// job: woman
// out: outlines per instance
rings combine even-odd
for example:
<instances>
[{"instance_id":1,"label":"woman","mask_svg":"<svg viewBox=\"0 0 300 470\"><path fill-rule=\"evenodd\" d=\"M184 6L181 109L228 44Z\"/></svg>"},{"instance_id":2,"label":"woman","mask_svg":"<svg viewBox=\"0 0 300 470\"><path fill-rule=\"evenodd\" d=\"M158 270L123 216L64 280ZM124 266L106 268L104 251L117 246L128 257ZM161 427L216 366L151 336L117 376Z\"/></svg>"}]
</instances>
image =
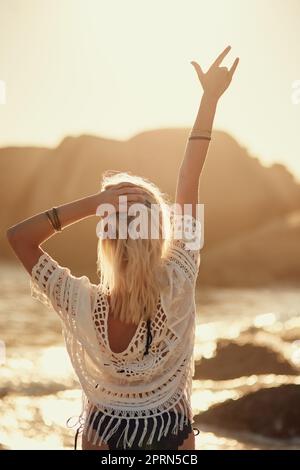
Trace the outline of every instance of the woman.
<instances>
[{"instance_id":1,"label":"woman","mask_svg":"<svg viewBox=\"0 0 300 470\"><path fill-rule=\"evenodd\" d=\"M167 233L168 215L162 194L156 186L142 178L123 173L104 176L101 192L36 215L10 228L7 233L9 241L17 256L31 276L32 295L55 309L61 318L66 346L83 391L84 400L81 421L83 429L82 448L99 450L110 449L195 449L195 440L192 426L191 393L192 377L194 368L193 353L195 326L195 308L194 293L199 264L199 246L191 246L184 232L179 239ZM231 48L227 46L205 74L197 63L193 63L204 91L196 121L188 141L178 178L176 197L176 211L173 215L172 225L186 203L192 208L192 225L195 235L199 180L208 149L215 112L219 98L229 86L238 63L237 58L230 70L219 65ZM39 246L61 229L86 217L93 216L97 213L105 223L99 225L98 259L99 285L92 284L86 276L78 278L72 275L69 269L61 266ZM149 236L149 224L146 238L130 236L129 229L135 220L129 210L135 203L141 204L147 217L143 219L144 228L153 217L152 204L158 206L156 222L158 237ZM107 207L114 207L118 216L100 214L99 210ZM119 205L120 196L127 198L127 208ZM115 238L106 232L115 229Z\"/></svg>"}]
</instances>

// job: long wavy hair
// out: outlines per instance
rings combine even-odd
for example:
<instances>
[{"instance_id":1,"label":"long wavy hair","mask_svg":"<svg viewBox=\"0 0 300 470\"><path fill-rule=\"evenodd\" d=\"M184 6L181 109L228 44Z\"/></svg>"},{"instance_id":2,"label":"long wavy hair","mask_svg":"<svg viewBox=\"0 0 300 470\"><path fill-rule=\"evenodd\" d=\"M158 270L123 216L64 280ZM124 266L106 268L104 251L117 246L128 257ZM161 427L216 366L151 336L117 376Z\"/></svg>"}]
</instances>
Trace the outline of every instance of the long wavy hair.
<instances>
[{"instance_id":1,"label":"long wavy hair","mask_svg":"<svg viewBox=\"0 0 300 470\"><path fill-rule=\"evenodd\" d=\"M122 183L131 183L144 190L147 194L147 201L159 208L159 237L155 238L150 237L134 239L130 237L124 238L119 238L119 218L117 213L116 222L116 238L99 238L97 254L97 269L101 287L109 296L112 315L125 323L138 324L142 319L146 321L151 318L156 309L159 298L159 294L161 286L160 282L164 255L167 249L169 236L169 218L167 198L156 185L142 177L123 172L106 172L102 177L101 191ZM147 207L148 227L150 226L151 209ZM128 216L127 225L132 221L132 216Z\"/></svg>"}]
</instances>

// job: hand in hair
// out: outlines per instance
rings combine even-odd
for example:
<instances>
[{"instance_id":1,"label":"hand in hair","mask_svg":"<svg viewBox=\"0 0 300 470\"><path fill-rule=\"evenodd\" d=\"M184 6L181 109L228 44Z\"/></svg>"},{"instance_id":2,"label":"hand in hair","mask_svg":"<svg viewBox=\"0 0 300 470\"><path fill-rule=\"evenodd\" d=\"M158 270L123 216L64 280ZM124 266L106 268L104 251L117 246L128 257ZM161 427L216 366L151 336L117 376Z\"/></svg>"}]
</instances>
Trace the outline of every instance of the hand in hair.
<instances>
[{"instance_id":1,"label":"hand in hair","mask_svg":"<svg viewBox=\"0 0 300 470\"><path fill-rule=\"evenodd\" d=\"M98 193L98 205L103 204L110 204L114 206L118 211L119 207L120 198L121 196L126 197L127 206L133 203L144 203L147 198L147 194L146 190L135 185L130 183L122 183L113 186L109 186L104 190Z\"/></svg>"}]
</instances>

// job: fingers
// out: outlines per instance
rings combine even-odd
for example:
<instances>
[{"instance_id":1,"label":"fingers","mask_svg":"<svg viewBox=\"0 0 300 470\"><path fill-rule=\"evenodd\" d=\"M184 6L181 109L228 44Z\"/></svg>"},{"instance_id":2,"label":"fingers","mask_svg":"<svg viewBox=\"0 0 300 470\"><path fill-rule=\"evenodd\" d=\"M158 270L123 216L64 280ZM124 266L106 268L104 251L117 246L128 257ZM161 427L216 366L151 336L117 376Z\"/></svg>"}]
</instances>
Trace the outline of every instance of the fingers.
<instances>
[{"instance_id":1,"label":"fingers","mask_svg":"<svg viewBox=\"0 0 300 470\"><path fill-rule=\"evenodd\" d=\"M197 63L193 61L191 63L194 67L197 73L199 79L202 84L202 81L204 77L204 73L200 65Z\"/></svg>"},{"instance_id":2,"label":"fingers","mask_svg":"<svg viewBox=\"0 0 300 470\"><path fill-rule=\"evenodd\" d=\"M146 199L144 195L133 194L131 195L126 196L126 201L127 203L138 202L144 203Z\"/></svg>"},{"instance_id":3,"label":"fingers","mask_svg":"<svg viewBox=\"0 0 300 470\"><path fill-rule=\"evenodd\" d=\"M128 194L139 193L144 193L145 195L145 191L141 188L134 186L125 186L121 188L115 190L116 193L120 195L124 194L124 195Z\"/></svg>"},{"instance_id":4,"label":"fingers","mask_svg":"<svg viewBox=\"0 0 300 470\"><path fill-rule=\"evenodd\" d=\"M134 184L129 182L122 182L117 184L113 184L106 186L107 191L109 189L111 189L116 190L128 187L133 188L133 187L136 188L138 187Z\"/></svg>"},{"instance_id":5,"label":"fingers","mask_svg":"<svg viewBox=\"0 0 300 470\"><path fill-rule=\"evenodd\" d=\"M123 182L116 185L111 185L106 187L107 200L105 201L114 205L117 211L126 212L129 206L134 203L138 203L145 204L146 200L153 197L146 189L138 186L132 183Z\"/></svg>"},{"instance_id":6,"label":"fingers","mask_svg":"<svg viewBox=\"0 0 300 470\"><path fill-rule=\"evenodd\" d=\"M223 60L229 52L231 50L231 46L227 46L223 51L217 58L213 63L211 67L211 68L214 67L219 66Z\"/></svg>"},{"instance_id":7,"label":"fingers","mask_svg":"<svg viewBox=\"0 0 300 470\"><path fill-rule=\"evenodd\" d=\"M143 203L146 201L146 196L145 192L141 190L140 191L134 190L132 187L132 190L128 190L125 192L126 193L117 191L115 195L117 203L124 204L129 204L134 202L138 202ZM121 202L120 200L121 196L122 198Z\"/></svg>"},{"instance_id":8,"label":"fingers","mask_svg":"<svg viewBox=\"0 0 300 470\"><path fill-rule=\"evenodd\" d=\"M231 78L232 78L235 72L239 62L239 58L236 58L232 66L229 71L229 74Z\"/></svg>"},{"instance_id":9,"label":"fingers","mask_svg":"<svg viewBox=\"0 0 300 470\"><path fill-rule=\"evenodd\" d=\"M127 182L123 182L125 183L120 183L116 185L110 185L106 187L106 190L112 191L117 195L123 195L125 196L129 194L135 194L133 193L140 194L145 194L143 195L149 194L145 188L140 187L135 184Z\"/></svg>"},{"instance_id":10,"label":"fingers","mask_svg":"<svg viewBox=\"0 0 300 470\"><path fill-rule=\"evenodd\" d=\"M120 201L116 202L116 206L115 206L118 212L127 212L129 208L132 204L137 204L137 203L141 204L145 204L146 198L145 200L145 195L142 195L132 194L127 196L126 197L126 201Z\"/></svg>"}]
</instances>

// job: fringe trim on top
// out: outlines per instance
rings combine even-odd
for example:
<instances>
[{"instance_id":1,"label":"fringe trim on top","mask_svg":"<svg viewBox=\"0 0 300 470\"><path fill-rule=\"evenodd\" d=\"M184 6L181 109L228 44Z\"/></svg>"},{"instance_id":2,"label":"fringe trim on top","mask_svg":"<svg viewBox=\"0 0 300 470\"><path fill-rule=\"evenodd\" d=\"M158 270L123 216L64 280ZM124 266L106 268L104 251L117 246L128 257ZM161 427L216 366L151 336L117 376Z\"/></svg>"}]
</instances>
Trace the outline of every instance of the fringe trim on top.
<instances>
[{"instance_id":1,"label":"fringe trim on top","mask_svg":"<svg viewBox=\"0 0 300 470\"><path fill-rule=\"evenodd\" d=\"M164 325L162 337L158 337L143 360L139 361L140 346L144 347L144 333L137 337L134 346L134 354L130 351L119 358L107 350L105 339L105 331L98 337L95 327L96 317L99 324L105 319L105 307L101 303L97 292L92 289L87 277L76 278L71 275L69 268L63 268L45 252L39 259L32 271L31 287L32 295L50 308L51 304L62 320L63 333L68 353L83 390L89 395L89 401L85 400L82 412L78 419L78 432L84 429L89 440L96 444L108 441L119 428L121 424L125 426L119 438L123 448L132 446L137 440L137 433L141 433L139 447L159 441L168 434L177 434L189 419L193 420L190 404L192 369L191 371L191 357L195 332L195 307L192 295L193 289L188 290L189 294L181 303L184 286L188 277L185 264L181 262L179 270L172 268L169 274L172 278L172 301L167 295L157 318L157 324L153 330L154 339ZM132 397L119 385L134 384L135 380L142 382L136 393L132 393ZM173 250L190 263L191 259L184 248L176 244ZM150 389L150 381L158 378L161 385ZM195 281L195 270L192 277ZM98 426L93 430L95 422ZM186 299L191 302L186 305ZM171 314L168 318L168 308ZM97 388L103 382L103 387Z\"/></svg>"},{"instance_id":2,"label":"fringe trim on top","mask_svg":"<svg viewBox=\"0 0 300 470\"><path fill-rule=\"evenodd\" d=\"M104 443L108 445L111 438L118 430L121 424L126 420L126 423L117 441L117 447L124 449L130 449L136 440L138 431L142 432L137 445L141 448L152 445L154 441L159 443L163 436L166 437L168 433L177 434L183 430L184 424L188 424L190 419L192 423L191 407L186 400L180 401L183 397L182 394L175 405L168 409L163 409L161 406L161 411L155 414L144 416L137 415L133 417L126 416L125 413L113 415L105 411L105 408L96 410L92 405L84 420L84 425L82 425L82 416L80 417L81 421L81 430L84 429L87 440L93 444L99 446ZM171 425L172 421L170 413L175 413L175 421L172 428ZM129 434L131 422L134 422L133 432ZM103 424L106 419L108 422L103 430ZM149 424L152 424L151 432L149 432ZM94 422L97 422L97 426L94 430Z\"/></svg>"}]
</instances>

